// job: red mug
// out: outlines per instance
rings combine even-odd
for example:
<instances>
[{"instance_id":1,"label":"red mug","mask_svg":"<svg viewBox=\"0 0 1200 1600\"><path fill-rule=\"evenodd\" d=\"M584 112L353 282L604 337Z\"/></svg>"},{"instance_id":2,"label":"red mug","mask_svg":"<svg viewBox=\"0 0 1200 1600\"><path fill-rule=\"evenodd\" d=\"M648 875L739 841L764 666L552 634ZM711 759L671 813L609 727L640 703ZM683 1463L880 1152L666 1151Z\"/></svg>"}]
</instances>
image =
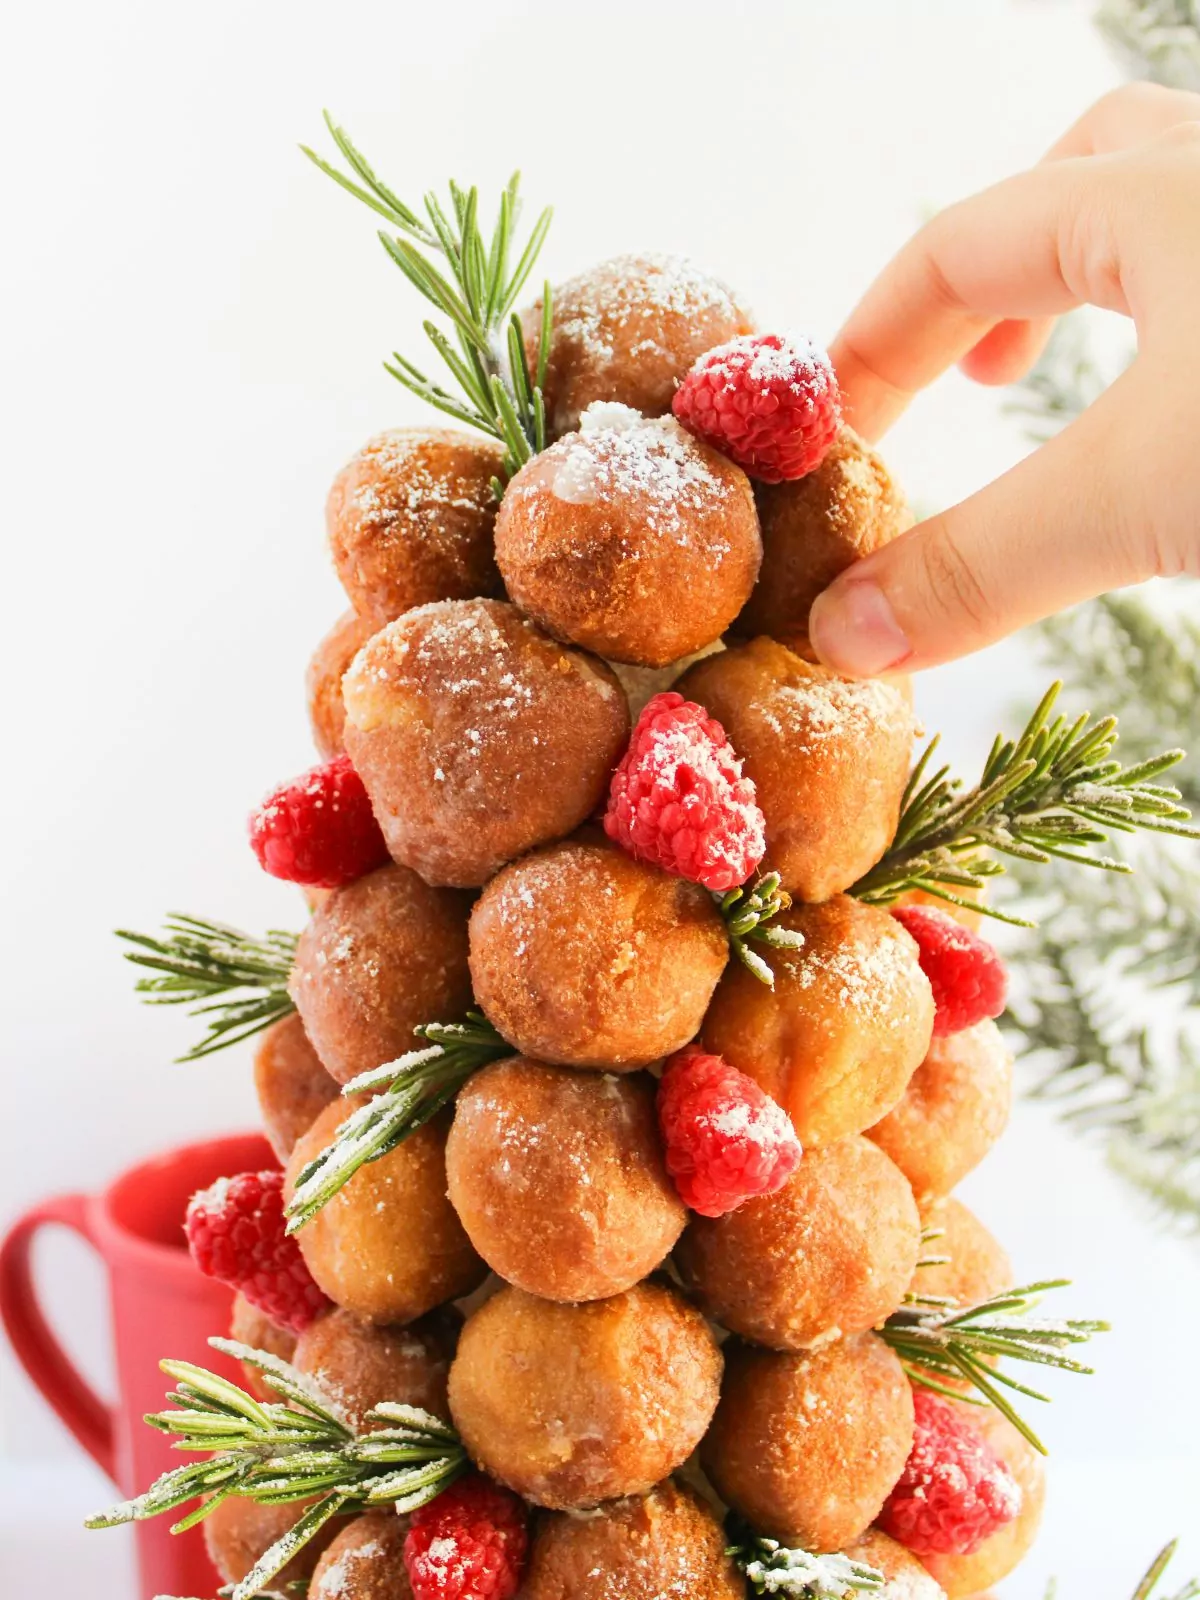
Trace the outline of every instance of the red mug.
<instances>
[{"instance_id":1,"label":"red mug","mask_svg":"<svg viewBox=\"0 0 1200 1600\"><path fill-rule=\"evenodd\" d=\"M241 1382L238 1367L206 1346L208 1336L229 1331L232 1291L199 1274L187 1253L182 1227L190 1195L224 1175L278 1166L264 1138L245 1134L177 1147L126 1171L99 1195L67 1194L37 1205L16 1222L0 1247L0 1317L17 1357L54 1411L127 1499L146 1489L160 1474L182 1463L167 1437L144 1425L143 1414L160 1410L170 1384L157 1366L162 1357L189 1360ZM50 1327L39 1303L32 1261L34 1239L45 1226L63 1226L81 1235L107 1265L117 1371L117 1402L109 1406L85 1382ZM221 1583L206 1553L201 1528L176 1536L169 1533L172 1516L136 1524L140 1596L145 1600L161 1595L209 1595Z\"/></svg>"}]
</instances>

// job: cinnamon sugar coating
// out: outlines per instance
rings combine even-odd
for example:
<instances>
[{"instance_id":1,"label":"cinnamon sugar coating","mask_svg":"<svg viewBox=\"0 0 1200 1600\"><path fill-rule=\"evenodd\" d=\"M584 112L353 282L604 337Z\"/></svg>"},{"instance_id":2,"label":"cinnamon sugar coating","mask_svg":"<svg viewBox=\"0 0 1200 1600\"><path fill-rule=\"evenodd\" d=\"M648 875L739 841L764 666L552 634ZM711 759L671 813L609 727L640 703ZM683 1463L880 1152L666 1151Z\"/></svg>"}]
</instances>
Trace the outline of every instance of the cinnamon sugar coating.
<instances>
[{"instance_id":1,"label":"cinnamon sugar coating","mask_svg":"<svg viewBox=\"0 0 1200 1600\"><path fill-rule=\"evenodd\" d=\"M230 1338L253 1349L262 1350L285 1361L291 1361L295 1349L297 1336L293 1331L277 1326L239 1291L234 1297L229 1334ZM278 1400L278 1394L266 1387L259 1369L243 1363L241 1369L244 1376L244 1386L259 1399L273 1402Z\"/></svg>"},{"instance_id":2,"label":"cinnamon sugar coating","mask_svg":"<svg viewBox=\"0 0 1200 1600\"><path fill-rule=\"evenodd\" d=\"M881 548L913 524L914 518L880 456L849 428L844 426L832 448L814 471L795 481L755 486L765 552L758 585L730 631L743 639L765 634L808 659L813 659L808 634L808 616L813 601L845 568Z\"/></svg>"},{"instance_id":3,"label":"cinnamon sugar coating","mask_svg":"<svg viewBox=\"0 0 1200 1600\"><path fill-rule=\"evenodd\" d=\"M393 857L435 885L480 886L508 861L577 827L600 804L629 733L629 705L612 669L594 656L560 645L504 601L474 600L435 604L410 611L375 636L356 658L344 681L347 748L367 788Z\"/></svg>"},{"instance_id":4,"label":"cinnamon sugar coating","mask_svg":"<svg viewBox=\"0 0 1200 1600\"><path fill-rule=\"evenodd\" d=\"M315 1500L268 1506L242 1498L232 1497L223 1501L202 1523L205 1544L210 1558L224 1583L237 1584L249 1574L261 1556L315 1504ZM333 1540L340 1525L335 1519L324 1527L288 1564L273 1581L279 1587L302 1582L311 1576L324 1550Z\"/></svg>"},{"instance_id":5,"label":"cinnamon sugar coating","mask_svg":"<svg viewBox=\"0 0 1200 1600\"><path fill-rule=\"evenodd\" d=\"M1029 1551L1037 1535L1044 1507L1045 1489L1044 1459L1005 1418L991 1407L963 1406L970 1421L979 1429L1016 1480L1022 1494L1021 1508L1014 1520L1001 1527L969 1555L937 1554L921 1557L922 1565L932 1574L950 1600L978 1595L1009 1575Z\"/></svg>"},{"instance_id":6,"label":"cinnamon sugar coating","mask_svg":"<svg viewBox=\"0 0 1200 1600\"><path fill-rule=\"evenodd\" d=\"M521 1590L522 1600L686 1600L743 1600L746 1583L725 1551L727 1541L720 1520L693 1490L670 1479L646 1494L609 1502L585 1518L561 1513L544 1513L536 1523L529 1564Z\"/></svg>"},{"instance_id":7,"label":"cinnamon sugar coating","mask_svg":"<svg viewBox=\"0 0 1200 1600\"><path fill-rule=\"evenodd\" d=\"M345 710L342 692L342 679L358 651L366 644L375 630L374 624L350 610L342 615L320 642L310 660L306 674L306 686L309 717L315 745L323 760L331 760L345 752L344 733Z\"/></svg>"},{"instance_id":8,"label":"cinnamon sugar coating","mask_svg":"<svg viewBox=\"0 0 1200 1600\"><path fill-rule=\"evenodd\" d=\"M450 1376L449 1397L454 1422L472 1459L483 1470L536 1504L558 1510L587 1508L609 1499L644 1493L687 1460L705 1432L717 1402L722 1356L701 1315L670 1288L648 1281L609 1299L578 1305L555 1304L506 1286L466 1321Z\"/></svg>"},{"instance_id":9,"label":"cinnamon sugar coating","mask_svg":"<svg viewBox=\"0 0 1200 1600\"><path fill-rule=\"evenodd\" d=\"M295 1236L313 1278L335 1304L372 1323L406 1325L446 1302L468 1294L482 1282L487 1270L473 1249L447 1197L444 1152L450 1117L448 1111L426 1124L388 1154L360 1168L343 1187ZM287 1167L285 1193L290 1197L300 1170L331 1143L341 1123L363 1102L351 1098L328 1107L297 1145Z\"/></svg>"},{"instance_id":10,"label":"cinnamon sugar coating","mask_svg":"<svg viewBox=\"0 0 1200 1600\"><path fill-rule=\"evenodd\" d=\"M484 1067L460 1090L446 1154L450 1198L475 1248L493 1270L511 1284L546 1299L571 1302L601 1299L628 1289L661 1265L682 1232L687 1214L665 1170L655 1114L655 1081L645 1074L609 1075L557 1067L518 1056Z\"/></svg>"},{"instance_id":11,"label":"cinnamon sugar coating","mask_svg":"<svg viewBox=\"0 0 1200 1600\"><path fill-rule=\"evenodd\" d=\"M648 420L621 406L593 406L578 433L569 434L524 465L508 485L495 526L496 556L511 598L550 632L618 662L663 667L718 640L750 595L761 561L761 542L752 491L742 471L668 418Z\"/></svg>"},{"instance_id":12,"label":"cinnamon sugar coating","mask_svg":"<svg viewBox=\"0 0 1200 1600\"><path fill-rule=\"evenodd\" d=\"M412 1594L403 1552L408 1520L388 1511L356 1518L348 1524L336 1520L331 1526L340 1530L317 1564L305 1600L411 1600Z\"/></svg>"},{"instance_id":13,"label":"cinnamon sugar coating","mask_svg":"<svg viewBox=\"0 0 1200 1600\"><path fill-rule=\"evenodd\" d=\"M794 906L776 919L778 925L804 935L802 949L769 949L764 954L776 977L771 990L738 963L729 963L704 1022L704 1045L753 1077L790 1115L803 1145L827 1144L868 1128L896 1105L930 1045L934 1011L932 990L919 965L916 944L891 914L843 895L818 905Z\"/></svg>"},{"instance_id":14,"label":"cinnamon sugar coating","mask_svg":"<svg viewBox=\"0 0 1200 1600\"><path fill-rule=\"evenodd\" d=\"M492 537L497 507L491 480L501 472L503 451L488 439L450 429L400 428L374 435L338 474L328 494L326 520L330 547L337 573L356 612L378 629L413 606L441 600L499 593L501 584L494 560Z\"/></svg>"},{"instance_id":15,"label":"cinnamon sugar coating","mask_svg":"<svg viewBox=\"0 0 1200 1600\"><path fill-rule=\"evenodd\" d=\"M845 1548L844 1554L853 1560L873 1567L883 1575L884 1581L882 1588L872 1591L878 1600L945 1600L944 1593L935 1579L905 1547L877 1528L873 1527Z\"/></svg>"},{"instance_id":16,"label":"cinnamon sugar coating","mask_svg":"<svg viewBox=\"0 0 1200 1600\"><path fill-rule=\"evenodd\" d=\"M442 1308L405 1327L377 1325L337 1306L314 1321L298 1338L292 1365L313 1379L357 1432L365 1429L367 1413L384 1401L413 1406L449 1420L446 1392L449 1367L457 1341L460 1319L451 1308Z\"/></svg>"},{"instance_id":17,"label":"cinnamon sugar coating","mask_svg":"<svg viewBox=\"0 0 1200 1600\"><path fill-rule=\"evenodd\" d=\"M899 1477L913 1443L912 1393L899 1358L878 1338L870 1333L832 1343L805 1354L782 1354L741 1344L725 1346L726 1367L720 1403L700 1455L716 1492L764 1535L818 1553L837 1551L867 1531Z\"/></svg>"},{"instance_id":18,"label":"cinnamon sugar coating","mask_svg":"<svg viewBox=\"0 0 1200 1600\"><path fill-rule=\"evenodd\" d=\"M266 1135L277 1158L285 1163L297 1140L326 1106L338 1097L339 1086L322 1065L305 1032L299 1015L293 1013L274 1023L260 1035L254 1054L253 1072L255 1089Z\"/></svg>"},{"instance_id":19,"label":"cinnamon sugar coating","mask_svg":"<svg viewBox=\"0 0 1200 1600\"><path fill-rule=\"evenodd\" d=\"M927 1228L940 1230L941 1236L928 1242L922 1249L922 1256L946 1256L950 1259L943 1264L921 1267L915 1272L911 1286L913 1293L948 1299L964 1306L978 1303L1013 1287L1015 1281L1009 1255L977 1216L960 1200L951 1195L922 1209L922 1225Z\"/></svg>"},{"instance_id":20,"label":"cinnamon sugar coating","mask_svg":"<svg viewBox=\"0 0 1200 1600\"><path fill-rule=\"evenodd\" d=\"M517 1050L538 1060L615 1071L639 1069L687 1044L698 1031L729 954L724 926L710 895L699 886L632 859L592 828L568 840L543 848L504 869L483 889L470 918L470 967L476 999L492 1023Z\"/></svg>"},{"instance_id":21,"label":"cinnamon sugar coating","mask_svg":"<svg viewBox=\"0 0 1200 1600\"><path fill-rule=\"evenodd\" d=\"M609 259L552 290L552 334L544 393L553 436L576 429L582 412L594 401L617 401L653 417L670 411L676 387L697 358L715 346L754 330L751 316L724 284L682 257L645 252ZM541 299L521 315L531 369L535 369L542 316Z\"/></svg>"},{"instance_id":22,"label":"cinnamon sugar coating","mask_svg":"<svg viewBox=\"0 0 1200 1600\"><path fill-rule=\"evenodd\" d=\"M807 1151L789 1182L775 1194L750 1200L721 1218L692 1217L673 1259L705 1315L746 1339L777 1350L796 1351L875 1327L900 1305L912 1279L919 1253L921 1224L909 1185L894 1164L858 1135Z\"/></svg>"},{"instance_id":23,"label":"cinnamon sugar coating","mask_svg":"<svg viewBox=\"0 0 1200 1600\"><path fill-rule=\"evenodd\" d=\"M1013 1062L997 1024L987 1020L958 1033L934 1038L898 1104L868 1131L868 1137L890 1155L908 1178L920 1203L947 1195L982 1160L1006 1128L1011 1110Z\"/></svg>"},{"instance_id":24,"label":"cinnamon sugar coating","mask_svg":"<svg viewBox=\"0 0 1200 1600\"><path fill-rule=\"evenodd\" d=\"M803 659L772 639L761 637L699 662L675 684L676 691L701 704L722 724L751 781L766 820L767 850L761 869L778 871L788 892L805 901L818 902L850 887L881 858L894 835L910 767L914 727L909 680L851 680Z\"/></svg>"},{"instance_id":25,"label":"cinnamon sugar coating","mask_svg":"<svg viewBox=\"0 0 1200 1600\"><path fill-rule=\"evenodd\" d=\"M453 890L430 887L413 870L392 864L379 869L332 893L315 911L299 940L289 988L309 1039L329 1074L341 1083L415 1048L414 1027L431 1021L459 1021L472 1002L467 961L468 896Z\"/></svg>"}]
</instances>

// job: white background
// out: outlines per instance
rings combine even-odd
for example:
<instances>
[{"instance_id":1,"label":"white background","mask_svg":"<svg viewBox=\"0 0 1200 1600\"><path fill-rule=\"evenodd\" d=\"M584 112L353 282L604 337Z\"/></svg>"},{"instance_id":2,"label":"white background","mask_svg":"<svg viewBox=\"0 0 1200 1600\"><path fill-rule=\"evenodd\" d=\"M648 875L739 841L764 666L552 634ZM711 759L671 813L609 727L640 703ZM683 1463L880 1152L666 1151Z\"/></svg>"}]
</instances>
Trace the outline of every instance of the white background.
<instances>
[{"instance_id":1,"label":"white background","mask_svg":"<svg viewBox=\"0 0 1200 1600\"><path fill-rule=\"evenodd\" d=\"M558 207L544 266L555 278L628 247L683 248L746 292L764 321L827 336L920 213L1026 164L1118 75L1077 7L1047 3L669 4L469 3L74 3L25 6L7 22L3 56L4 581L0 591L5 781L0 787L4 1098L0 1220L49 1191L94 1185L156 1146L254 1119L245 1051L186 1068L170 1064L195 1031L181 1015L139 1013L109 928L151 927L176 906L256 927L300 919L296 895L258 873L244 841L243 815L266 786L311 760L301 690L306 655L343 604L323 550L322 501L331 474L371 431L418 415L379 362L392 348L419 349L418 306L373 239L371 220L299 157L296 141L321 141L320 107L329 104L392 183L410 197L452 174L492 190L519 162L532 198ZM1033 1597L1055 1571L1067 1596L1124 1596L1151 1553L1172 1533L1191 1533L1178 1576L1200 1568L1196 1339L1200 1253L1152 1227L1092 1154L1028 1109L966 1192L1011 1247L1021 1275L1073 1274L1072 1309L1119 1325L1095 1350L1100 1376L1062 1380L1042 1428L1054 1447L1052 1499L1042 1543L1006 1592ZM127 1596L124 1536L72 1532L105 1489L1 1355L0 1588L7 1594ZM895 432L888 453L919 505L943 504L982 483L1024 449L994 397L949 378ZM1033 680L1018 648L1005 648L924 681L921 706L963 761L973 760ZM105 1370L99 1275L70 1244L54 1240L44 1251L55 1302L90 1370Z\"/></svg>"}]
</instances>

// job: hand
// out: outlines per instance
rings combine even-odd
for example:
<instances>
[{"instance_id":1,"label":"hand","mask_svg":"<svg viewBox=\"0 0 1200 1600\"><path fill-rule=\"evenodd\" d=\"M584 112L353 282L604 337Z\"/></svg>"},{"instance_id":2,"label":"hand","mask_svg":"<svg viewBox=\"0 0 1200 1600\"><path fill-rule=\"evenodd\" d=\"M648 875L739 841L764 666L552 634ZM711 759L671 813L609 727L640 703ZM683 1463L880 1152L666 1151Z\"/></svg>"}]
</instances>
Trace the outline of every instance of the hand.
<instances>
[{"instance_id":1,"label":"hand","mask_svg":"<svg viewBox=\"0 0 1200 1600\"><path fill-rule=\"evenodd\" d=\"M1058 314L1087 302L1132 317L1139 349L1133 365L1077 421L991 485L850 568L813 605L809 636L824 663L850 676L925 667L968 653L1083 598L1156 575L1200 572L1200 96L1137 84L1103 98L1038 165L940 213L893 259L851 315L831 350L852 425L870 440L879 437L919 391L955 362L980 383L1010 384L1034 365Z\"/></svg>"}]
</instances>

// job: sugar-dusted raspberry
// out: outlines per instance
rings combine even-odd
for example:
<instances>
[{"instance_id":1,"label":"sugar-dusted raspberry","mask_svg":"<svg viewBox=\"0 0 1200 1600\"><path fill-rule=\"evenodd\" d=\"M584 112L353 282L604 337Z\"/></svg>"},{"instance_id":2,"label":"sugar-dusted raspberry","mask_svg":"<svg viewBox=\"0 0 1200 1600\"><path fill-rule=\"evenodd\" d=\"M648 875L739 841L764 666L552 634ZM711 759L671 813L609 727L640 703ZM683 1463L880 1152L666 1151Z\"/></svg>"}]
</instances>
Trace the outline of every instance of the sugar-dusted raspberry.
<instances>
[{"instance_id":1,"label":"sugar-dusted raspberry","mask_svg":"<svg viewBox=\"0 0 1200 1600\"><path fill-rule=\"evenodd\" d=\"M404 1557L414 1600L508 1600L518 1589L528 1547L526 1510L518 1497L481 1474L473 1473L455 1482L436 1499L413 1512L404 1545Z\"/></svg>"},{"instance_id":2,"label":"sugar-dusted raspberry","mask_svg":"<svg viewBox=\"0 0 1200 1600\"><path fill-rule=\"evenodd\" d=\"M283 1208L283 1174L277 1170L243 1173L220 1181L191 1197L184 1226L191 1255L201 1272L240 1291L243 1297L278 1326L301 1332L331 1303L313 1280L294 1237L287 1236Z\"/></svg>"},{"instance_id":3,"label":"sugar-dusted raspberry","mask_svg":"<svg viewBox=\"0 0 1200 1600\"><path fill-rule=\"evenodd\" d=\"M933 1032L936 1037L954 1034L1002 1014L1007 996L1007 974L999 954L991 944L942 911L927 905L907 905L897 907L892 913L918 944L920 965L932 985L936 1007Z\"/></svg>"},{"instance_id":4,"label":"sugar-dusted raspberry","mask_svg":"<svg viewBox=\"0 0 1200 1600\"><path fill-rule=\"evenodd\" d=\"M704 1216L715 1217L731 1212L748 1199L774 1193L788 1181L802 1156L801 1146L786 1112L748 1076L721 1058L690 1045L668 1060L658 1091L657 1106L667 1168L686 1206Z\"/></svg>"},{"instance_id":5,"label":"sugar-dusted raspberry","mask_svg":"<svg viewBox=\"0 0 1200 1600\"><path fill-rule=\"evenodd\" d=\"M1000 1528L1015 1519L1021 1509L1022 1492L1015 1478L976 1426L961 1410L926 1389L916 1388L913 1395L915 1418L914 1442L905 1466L878 1519L878 1527L917 1555L969 1554Z\"/></svg>"},{"instance_id":6,"label":"sugar-dusted raspberry","mask_svg":"<svg viewBox=\"0 0 1200 1600\"><path fill-rule=\"evenodd\" d=\"M799 479L817 468L837 437L841 419L841 398L836 376L825 352L807 339L767 334L736 338L707 352L694 363L674 396L674 416L693 433L726 455L753 477L768 484Z\"/></svg>"},{"instance_id":7,"label":"sugar-dusted raspberry","mask_svg":"<svg viewBox=\"0 0 1200 1600\"><path fill-rule=\"evenodd\" d=\"M250 843L263 868L273 876L312 887L340 888L388 861L388 851L365 788L349 757L343 754L272 791L249 818Z\"/></svg>"},{"instance_id":8,"label":"sugar-dusted raspberry","mask_svg":"<svg viewBox=\"0 0 1200 1600\"><path fill-rule=\"evenodd\" d=\"M721 893L749 879L765 851L765 824L751 781L742 775L742 763L734 753L721 726L703 708L672 691L655 695L643 709L626 752L614 773L604 823L606 834L634 857Z\"/></svg>"}]
</instances>

